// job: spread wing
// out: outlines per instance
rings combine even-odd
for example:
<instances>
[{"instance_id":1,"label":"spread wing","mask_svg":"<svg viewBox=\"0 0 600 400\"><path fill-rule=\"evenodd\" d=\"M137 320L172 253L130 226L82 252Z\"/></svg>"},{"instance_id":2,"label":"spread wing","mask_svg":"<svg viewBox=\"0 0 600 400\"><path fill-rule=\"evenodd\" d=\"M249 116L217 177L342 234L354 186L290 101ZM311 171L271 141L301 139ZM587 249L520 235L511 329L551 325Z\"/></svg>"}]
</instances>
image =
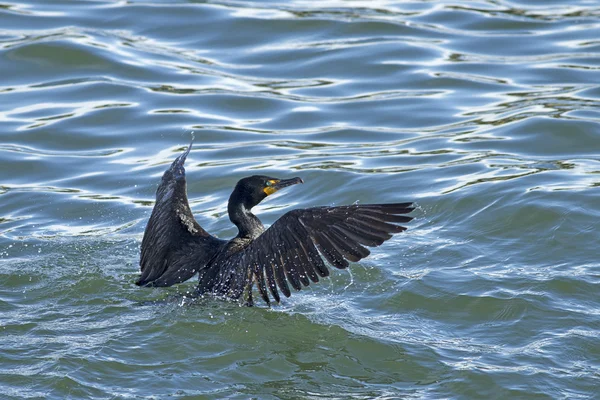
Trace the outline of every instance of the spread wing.
<instances>
[{"instance_id":1,"label":"spread wing","mask_svg":"<svg viewBox=\"0 0 600 400\"><path fill-rule=\"evenodd\" d=\"M170 286L187 280L207 264L226 241L215 238L205 231L197 222L193 216L187 198L184 162L191 149L191 143L187 150L174 161L170 167L164 174L156 194L156 202L144 234L141 247L141 257L140 261L141 275L136 284L140 286Z\"/></svg>"},{"instance_id":2,"label":"spread wing","mask_svg":"<svg viewBox=\"0 0 600 400\"><path fill-rule=\"evenodd\" d=\"M280 302L279 290L288 298L291 294L288 283L297 290L330 274L323 257L329 265L342 269L348 267L348 261L355 262L371 254L365 246L371 247L380 245L394 234L408 229L396 224L409 222L413 218L405 215L413 210L412 203L356 205L336 207L322 207L294 210L285 214L244 250L241 260L252 272L251 279L256 281L261 297L270 304L267 286L275 301Z\"/></svg>"}]
</instances>

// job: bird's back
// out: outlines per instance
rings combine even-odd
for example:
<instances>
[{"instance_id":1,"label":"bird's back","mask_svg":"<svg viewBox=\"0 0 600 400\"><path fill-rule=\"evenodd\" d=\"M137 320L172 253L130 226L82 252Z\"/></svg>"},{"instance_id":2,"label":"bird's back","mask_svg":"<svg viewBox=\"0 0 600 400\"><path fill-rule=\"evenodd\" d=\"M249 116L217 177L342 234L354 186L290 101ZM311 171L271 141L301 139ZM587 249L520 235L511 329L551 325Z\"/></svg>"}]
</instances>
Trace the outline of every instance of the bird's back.
<instances>
[{"instance_id":1,"label":"bird's back","mask_svg":"<svg viewBox=\"0 0 600 400\"><path fill-rule=\"evenodd\" d=\"M239 299L242 295L245 289L252 284L252 276L247 265L242 260L243 254L243 250L249 246L254 239L237 237L232 239L218 252L205 269L200 272L197 294L208 294L225 297L231 299Z\"/></svg>"}]
</instances>

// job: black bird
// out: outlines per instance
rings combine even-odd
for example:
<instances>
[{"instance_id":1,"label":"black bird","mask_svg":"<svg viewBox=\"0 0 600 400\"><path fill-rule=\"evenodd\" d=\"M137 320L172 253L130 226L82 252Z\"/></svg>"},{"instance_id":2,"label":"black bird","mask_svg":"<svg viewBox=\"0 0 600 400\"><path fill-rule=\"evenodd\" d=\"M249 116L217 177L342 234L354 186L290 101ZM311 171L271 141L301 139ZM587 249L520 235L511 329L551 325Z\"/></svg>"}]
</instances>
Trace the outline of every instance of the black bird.
<instances>
[{"instance_id":1,"label":"black bird","mask_svg":"<svg viewBox=\"0 0 600 400\"><path fill-rule=\"evenodd\" d=\"M257 175L241 179L230 196L228 206L229 219L240 229L238 235L229 241L216 238L205 231L194 218L188 203L184 163L191 149L191 143L187 150L176 159L164 174L156 193L156 202L145 231L141 247L141 275L136 284L140 286L164 287L180 283L199 273L198 295L209 294L237 300L242 299L249 305L253 305L252 290L255 282L263 300L270 305L268 290L275 301L280 302L279 290L288 298L291 292L287 282L296 290L329 275L327 263L341 269L348 268L348 261L356 262L370 254L366 246L377 246L407 228L396 224L408 222L413 218L405 215L413 210L412 203L353 205L333 207L319 207L293 210L285 214L267 229L250 210L268 196L283 188L303 182L301 178L281 179Z\"/></svg>"}]
</instances>

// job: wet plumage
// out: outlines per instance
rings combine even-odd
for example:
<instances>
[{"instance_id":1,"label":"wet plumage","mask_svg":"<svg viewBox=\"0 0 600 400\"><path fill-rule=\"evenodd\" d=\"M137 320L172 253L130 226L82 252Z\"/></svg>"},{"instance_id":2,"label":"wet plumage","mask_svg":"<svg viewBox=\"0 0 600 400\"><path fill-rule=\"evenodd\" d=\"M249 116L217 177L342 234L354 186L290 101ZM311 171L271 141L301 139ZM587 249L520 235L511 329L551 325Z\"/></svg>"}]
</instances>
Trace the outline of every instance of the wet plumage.
<instances>
[{"instance_id":1,"label":"wet plumage","mask_svg":"<svg viewBox=\"0 0 600 400\"><path fill-rule=\"evenodd\" d=\"M252 176L239 181L230 196L228 206L229 219L238 227L239 234L229 241L216 238L204 230L195 219L188 204L184 164L192 145L175 160L163 176L156 194L156 202L142 240L140 265L141 275L136 284L143 286L170 286L188 280L198 272L199 278L197 293L223 296L232 299L241 299L252 306L252 290L255 284L262 299L270 305L270 297L279 302L281 293L288 298L291 293L290 286L296 290L329 275L328 265L343 269L369 255L368 247L378 246L406 228L397 224L409 222L413 217L405 215L413 210L412 203L353 205L333 207L318 207L293 210L285 214L267 229L250 210L271 194L287 186L303 183L300 178L283 180L266 176Z\"/></svg>"}]
</instances>

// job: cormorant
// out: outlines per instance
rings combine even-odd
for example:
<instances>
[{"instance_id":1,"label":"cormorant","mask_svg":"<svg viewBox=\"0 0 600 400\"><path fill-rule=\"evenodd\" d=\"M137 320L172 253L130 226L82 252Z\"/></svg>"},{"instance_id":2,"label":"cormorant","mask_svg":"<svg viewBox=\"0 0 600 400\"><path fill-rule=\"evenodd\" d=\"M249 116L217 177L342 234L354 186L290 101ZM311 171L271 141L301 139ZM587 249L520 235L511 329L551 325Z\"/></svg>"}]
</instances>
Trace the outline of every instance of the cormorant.
<instances>
[{"instance_id":1,"label":"cormorant","mask_svg":"<svg viewBox=\"0 0 600 400\"><path fill-rule=\"evenodd\" d=\"M291 292L287 282L296 290L329 275L328 264L341 269L348 267L348 261L356 262L370 254L366 246L377 246L407 228L396 224L409 222L413 218L405 215L413 210L412 203L372 204L298 209L287 212L267 229L250 210L268 196L283 188L303 182L301 178L281 179L257 175L240 179L227 202L229 218L239 229L238 235L229 241L216 238L204 230L195 219L188 204L184 163L191 149L191 143L187 150L176 159L164 174L156 193L156 202L145 231L141 247L141 275L136 284L140 286L164 287L180 283L199 273L198 295L209 294L237 300L242 299L249 305L253 305L252 290L255 283L263 300L270 305L268 290L276 302L280 301L279 291L289 298Z\"/></svg>"}]
</instances>

